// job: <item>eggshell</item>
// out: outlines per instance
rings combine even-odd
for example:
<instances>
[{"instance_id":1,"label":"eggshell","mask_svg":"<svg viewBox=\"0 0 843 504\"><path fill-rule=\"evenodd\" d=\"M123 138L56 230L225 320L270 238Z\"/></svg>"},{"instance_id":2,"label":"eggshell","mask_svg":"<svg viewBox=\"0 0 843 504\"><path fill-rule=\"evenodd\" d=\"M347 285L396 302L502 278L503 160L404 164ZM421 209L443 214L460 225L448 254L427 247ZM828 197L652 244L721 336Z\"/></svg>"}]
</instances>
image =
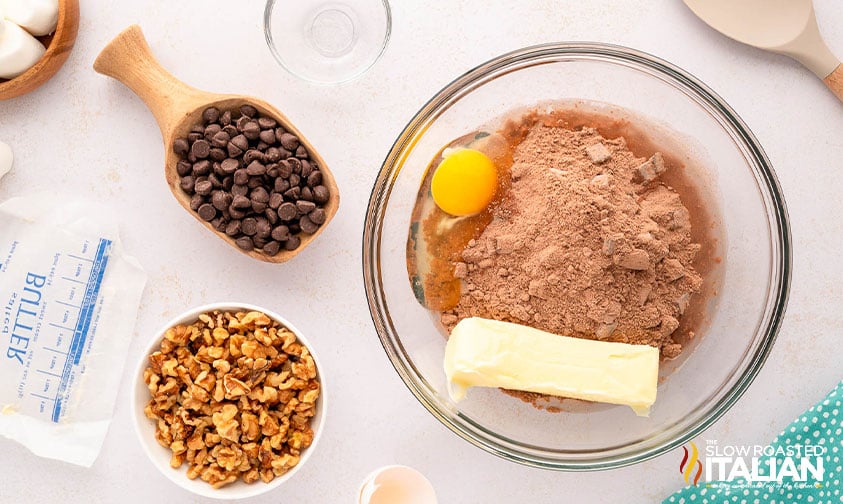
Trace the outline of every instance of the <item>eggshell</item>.
<instances>
[{"instance_id":1,"label":"eggshell","mask_svg":"<svg viewBox=\"0 0 843 504\"><path fill-rule=\"evenodd\" d=\"M437 498L433 486L425 476L413 468L399 465L381 467L368 476L361 487L359 494L358 504L437 504Z\"/></svg>"}]
</instances>

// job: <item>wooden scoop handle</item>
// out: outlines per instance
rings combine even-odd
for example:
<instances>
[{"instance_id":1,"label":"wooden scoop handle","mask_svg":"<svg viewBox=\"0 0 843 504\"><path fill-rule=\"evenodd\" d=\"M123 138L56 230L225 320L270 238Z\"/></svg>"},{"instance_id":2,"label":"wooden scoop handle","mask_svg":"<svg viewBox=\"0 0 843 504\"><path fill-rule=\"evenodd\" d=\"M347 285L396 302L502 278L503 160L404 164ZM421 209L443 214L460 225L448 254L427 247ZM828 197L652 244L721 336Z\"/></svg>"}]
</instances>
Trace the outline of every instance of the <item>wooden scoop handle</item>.
<instances>
[{"instance_id":1,"label":"wooden scoop handle","mask_svg":"<svg viewBox=\"0 0 843 504\"><path fill-rule=\"evenodd\" d=\"M843 64L839 64L834 71L823 80L829 89L843 102Z\"/></svg>"},{"instance_id":2,"label":"wooden scoop handle","mask_svg":"<svg viewBox=\"0 0 843 504\"><path fill-rule=\"evenodd\" d=\"M179 81L162 67L153 54L139 26L132 25L121 33L102 50L94 63L94 69L99 73L117 79L128 87L143 100L158 122L163 138L167 140L177 125L188 113L208 100L208 95Z\"/></svg>"}]
</instances>

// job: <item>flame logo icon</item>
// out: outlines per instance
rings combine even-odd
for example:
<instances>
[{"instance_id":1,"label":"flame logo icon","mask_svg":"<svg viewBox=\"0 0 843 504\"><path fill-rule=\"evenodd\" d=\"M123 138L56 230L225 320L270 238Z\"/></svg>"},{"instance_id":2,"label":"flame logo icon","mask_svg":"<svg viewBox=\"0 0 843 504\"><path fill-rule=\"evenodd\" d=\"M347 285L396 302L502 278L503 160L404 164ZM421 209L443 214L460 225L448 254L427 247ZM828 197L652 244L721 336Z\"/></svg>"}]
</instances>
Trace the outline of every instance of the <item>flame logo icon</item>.
<instances>
[{"instance_id":1,"label":"flame logo icon","mask_svg":"<svg viewBox=\"0 0 843 504\"><path fill-rule=\"evenodd\" d=\"M683 446L684 455L679 467L680 472L683 476L686 483L695 485L696 487L702 474L702 465L699 459L699 452L694 442L690 442L691 449L690 453L687 447Z\"/></svg>"}]
</instances>

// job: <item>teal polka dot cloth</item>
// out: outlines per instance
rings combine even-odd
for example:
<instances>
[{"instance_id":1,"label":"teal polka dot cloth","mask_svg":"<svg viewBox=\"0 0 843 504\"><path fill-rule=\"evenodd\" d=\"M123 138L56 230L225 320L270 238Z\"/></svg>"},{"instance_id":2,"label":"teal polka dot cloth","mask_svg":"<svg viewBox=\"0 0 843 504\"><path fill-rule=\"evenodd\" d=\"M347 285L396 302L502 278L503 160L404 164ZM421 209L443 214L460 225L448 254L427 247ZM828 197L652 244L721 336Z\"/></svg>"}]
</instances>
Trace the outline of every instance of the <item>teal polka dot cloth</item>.
<instances>
[{"instance_id":1,"label":"teal polka dot cloth","mask_svg":"<svg viewBox=\"0 0 843 504\"><path fill-rule=\"evenodd\" d=\"M829 394L790 425L766 447L743 447L744 453L739 446L726 446L719 442L709 441L699 449L699 462L690 462L693 466L692 475L698 472L702 476L696 485L689 485L665 499L662 504L717 504L722 503L779 504L809 503L828 504L832 503L843 504L843 462L843 381ZM688 449L680 467L687 467ZM729 477L736 474L749 476Z\"/></svg>"}]
</instances>

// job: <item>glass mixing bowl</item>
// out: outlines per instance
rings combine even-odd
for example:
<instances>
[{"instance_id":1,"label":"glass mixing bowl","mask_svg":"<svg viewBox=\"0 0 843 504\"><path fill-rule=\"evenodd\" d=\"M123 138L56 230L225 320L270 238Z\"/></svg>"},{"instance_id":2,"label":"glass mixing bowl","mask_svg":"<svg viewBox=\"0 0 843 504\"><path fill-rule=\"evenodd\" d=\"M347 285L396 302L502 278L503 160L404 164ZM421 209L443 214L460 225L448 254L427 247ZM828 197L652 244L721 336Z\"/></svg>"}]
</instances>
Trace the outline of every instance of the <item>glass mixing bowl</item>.
<instances>
[{"instance_id":1,"label":"glass mixing bowl","mask_svg":"<svg viewBox=\"0 0 843 504\"><path fill-rule=\"evenodd\" d=\"M696 78L667 62L636 50L604 44L558 43L531 47L500 56L471 70L441 90L413 117L390 150L373 188L366 216L363 248L364 278L371 314L386 354L409 389L436 418L465 440L506 459L533 466L564 470L595 470L633 464L658 455L685 443L711 425L737 401L757 374L771 350L785 311L790 282L791 244L785 201L768 158L747 126L724 101ZM431 313L417 302L407 272L406 246L413 207L429 162L452 140L499 121L503 112L528 108L554 100L582 100L605 103L631 111L675 133L705 169L699 180L718 210L721 262L716 304L711 303L706 327L679 359L663 364L656 402L649 417L638 417L625 406L599 405L576 407L557 413L543 411L494 389L475 389L458 405L449 400L443 366L445 340Z\"/></svg>"}]
</instances>

